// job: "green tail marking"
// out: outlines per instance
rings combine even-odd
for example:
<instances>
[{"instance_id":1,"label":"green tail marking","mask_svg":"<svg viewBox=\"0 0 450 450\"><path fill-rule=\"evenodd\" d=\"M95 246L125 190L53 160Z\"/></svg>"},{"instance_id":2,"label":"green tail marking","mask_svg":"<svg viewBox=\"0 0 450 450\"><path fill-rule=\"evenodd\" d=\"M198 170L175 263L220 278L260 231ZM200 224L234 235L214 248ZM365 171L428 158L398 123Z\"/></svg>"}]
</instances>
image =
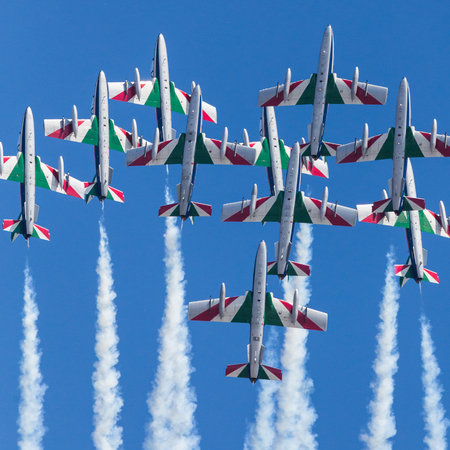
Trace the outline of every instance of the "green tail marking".
<instances>
[{"instance_id":1,"label":"green tail marking","mask_svg":"<svg viewBox=\"0 0 450 450\"><path fill-rule=\"evenodd\" d=\"M109 148L112 149L119 151L124 153L125 152L115 131L114 123L113 120L109 119Z\"/></svg>"},{"instance_id":2,"label":"green tail marking","mask_svg":"<svg viewBox=\"0 0 450 450\"><path fill-rule=\"evenodd\" d=\"M332 73L330 73L328 77L326 96L326 98L325 103L332 104L344 104L344 102L338 88L337 87L335 80L336 74Z\"/></svg>"},{"instance_id":3,"label":"green tail marking","mask_svg":"<svg viewBox=\"0 0 450 450\"><path fill-rule=\"evenodd\" d=\"M9 181L24 182L24 177L25 179L24 172L24 160L23 153L20 153L17 164L16 164L8 178Z\"/></svg>"},{"instance_id":4,"label":"green tail marking","mask_svg":"<svg viewBox=\"0 0 450 450\"><path fill-rule=\"evenodd\" d=\"M283 326L283 324L274 306L273 307L272 293L266 293L265 304L264 324L266 325L279 326Z\"/></svg>"},{"instance_id":5,"label":"green tail marking","mask_svg":"<svg viewBox=\"0 0 450 450\"><path fill-rule=\"evenodd\" d=\"M295 223L313 223L307 210L304 205L303 197L304 193L302 192L297 192L296 201L294 212L294 219L293 219Z\"/></svg>"},{"instance_id":6,"label":"green tail marking","mask_svg":"<svg viewBox=\"0 0 450 450\"><path fill-rule=\"evenodd\" d=\"M266 136L262 141L262 149L260 154L254 166L271 167L271 163L270 152Z\"/></svg>"},{"instance_id":7,"label":"green tail marking","mask_svg":"<svg viewBox=\"0 0 450 450\"><path fill-rule=\"evenodd\" d=\"M250 378L249 364L247 364L238 376L240 378Z\"/></svg>"},{"instance_id":8,"label":"green tail marking","mask_svg":"<svg viewBox=\"0 0 450 450\"><path fill-rule=\"evenodd\" d=\"M177 96L175 91L175 87L173 82L170 82L170 90L171 106L171 110L182 114L187 114L183 108Z\"/></svg>"},{"instance_id":9,"label":"green tail marking","mask_svg":"<svg viewBox=\"0 0 450 450\"><path fill-rule=\"evenodd\" d=\"M421 150L414 137L411 127L408 127L406 132L405 145L405 157L422 157L424 156L422 151Z\"/></svg>"},{"instance_id":10,"label":"green tail marking","mask_svg":"<svg viewBox=\"0 0 450 450\"><path fill-rule=\"evenodd\" d=\"M269 275L276 275L278 274L277 263L275 263L267 273Z\"/></svg>"},{"instance_id":11,"label":"green tail marking","mask_svg":"<svg viewBox=\"0 0 450 450\"><path fill-rule=\"evenodd\" d=\"M204 137L203 133L200 133L197 137L195 153L194 162L196 164L213 164L213 162L206 147L204 143Z\"/></svg>"},{"instance_id":12,"label":"green tail marking","mask_svg":"<svg viewBox=\"0 0 450 450\"><path fill-rule=\"evenodd\" d=\"M160 91L159 82L157 78L156 78L151 92L145 103L146 106L157 107L155 108L160 108L161 104L160 95Z\"/></svg>"},{"instance_id":13,"label":"green tail marking","mask_svg":"<svg viewBox=\"0 0 450 450\"><path fill-rule=\"evenodd\" d=\"M317 73L316 75L315 73L311 75L310 80L308 85L299 99L296 104L296 105L307 104L313 104L314 102L314 97L317 78Z\"/></svg>"},{"instance_id":14,"label":"green tail marking","mask_svg":"<svg viewBox=\"0 0 450 450\"><path fill-rule=\"evenodd\" d=\"M96 116L94 116L91 126L91 127L82 141L82 143L84 143L94 145L98 145L99 138L98 137L98 121Z\"/></svg>"},{"instance_id":15,"label":"green tail marking","mask_svg":"<svg viewBox=\"0 0 450 450\"><path fill-rule=\"evenodd\" d=\"M231 321L231 322L236 323L251 323L252 313L252 291L247 291L245 299L242 305L234 317Z\"/></svg>"}]
</instances>

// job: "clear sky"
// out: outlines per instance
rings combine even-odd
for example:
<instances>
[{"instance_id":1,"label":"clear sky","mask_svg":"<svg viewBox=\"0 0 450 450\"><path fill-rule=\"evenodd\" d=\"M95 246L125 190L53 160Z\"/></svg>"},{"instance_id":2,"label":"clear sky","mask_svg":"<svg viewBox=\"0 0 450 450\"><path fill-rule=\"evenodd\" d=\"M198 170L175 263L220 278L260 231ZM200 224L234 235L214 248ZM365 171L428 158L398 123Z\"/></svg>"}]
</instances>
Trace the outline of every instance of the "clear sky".
<instances>
[{"instance_id":1,"label":"clear sky","mask_svg":"<svg viewBox=\"0 0 450 450\"><path fill-rule=\"evenodd\" d=\"M0 113L0 138L6 155L14 154L23 113L28 105L32 108L36 126L36 153L53 168L63 154L66 169L76 178L89 181L95 176L93 150L89 146L44 138L41 122L46 118L69 117L74 103L80 118L89 118L96 77L102 69L109 81L131 80L137 66L143 79L149 78L156 37L163 32L167 46L171 81L187 92L193 80L201 85L204 100L218 108L218 125L204 123L206 136L220 139L225 125L229 130L229 139L241 141L244 126L252 140L258 140L260 111L256 106L258 90L283 83L288 66L295 82L316 72L323 30L331 23L335 38L335 73L350 80L357 65L361 79L390 88L385 107L330 105L325 140L343 144L360 138L365 121L369 124L369 135L384 133L394 124L397 92L401 78L407 76L411 89L412 123L419 131L430 131L433 118L437 119L439 133L450 132L448 61L450 38L447 2L346 2L230 1L221 3L164 1L34 2L4 2L0 19L3 39L0 45L2 106ZM38 223L51 231L51 242L31 240L29 249L21 236L11 245L7 232L0 235L2 286L0 325L0 448L16 448L19 395L18 386L25 264L28 259L35 286L40 314L38 322L43 380L48 386L44 402L46 432L43 443L46 449L92 449L94 338L95 334L100 205L95 198L87 207L82 201L37 189L36 202L40 207ZM358 436L367 424L380 300L389 246L394 245L396 263L407 262L407 247L403 230L359 224L353 229L314 226L310 306L330 314L327 333L309 333L307 370L316 387L311 399L318 415L314 428L320 449L361 449ZM105 203L105 227L109 236L116 293L120 382L124 404L119 425L123 427L124 449L141 448L149 415L146 402L157 368L158 331L163 313L165 294L163 235L166 223L157 217L158 207L164 203L165 167L126 168L124 155L111 150L111 166L115 168L112 186L125 191L125 204ZM220 222L221 204L249 197L254 183L258 183L258 195L270 195L264 168L199 166L193 200L213 205L213 217L184 224L182 235L187 302L218 296L221 283L225 281L228 295L241 295L251 288L254 258L259 240L266 240L269 259L273 259L279 228L277 224L224 224ZM449 387L450 360L448 337L450 277L449 240L427 235L422 240L428 252L428 268L439 273L441 284L417 286L412 280L401 291L398 329L399 369L395 376L394 409L397 430L393 447L401 449L423 449L422 397L419 317L423 307L430 321L444 389ZM248 425L254 420L258 387L245 380L224 378L225 365L245 362L249 327L241 324L190 323L193 373L191 381L197 396L196 421L202 449L242 449ZM392 172L391 160L340 166L330 159L330 180L302 176L302 189L319 200L327 184L331 201L348 206L380 200ZM428 208L437 212L440 199L450 212L448 181L450 161L432 158L413 161L418 196L425 198ZM277 108L278 135L289 145L305 136L312 113L312 106ZM110 115L120 127L130 129L134 117L140 133L151 141L156 124L154 109L110 102ZM16 219L20 212L19 185L2 181L1 219ZM168 179L173 195L180 176L180 167L171 166ZM268 278L268 290L282 298L282 288L276 277ZM185 130L186 117L173 113L173 124L179 133ZM443 406L450 408L449 394L444 391Z\"/></svg>"}]
</instances>

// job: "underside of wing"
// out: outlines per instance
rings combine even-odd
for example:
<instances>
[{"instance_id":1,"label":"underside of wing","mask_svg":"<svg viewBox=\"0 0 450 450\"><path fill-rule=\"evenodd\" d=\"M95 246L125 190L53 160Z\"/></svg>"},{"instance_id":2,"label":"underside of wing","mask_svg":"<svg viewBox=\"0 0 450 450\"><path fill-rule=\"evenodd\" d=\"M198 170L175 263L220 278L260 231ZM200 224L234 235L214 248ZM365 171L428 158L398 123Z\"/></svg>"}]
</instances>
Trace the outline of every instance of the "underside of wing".
<instances>
[{"instance_id":1,"label":"underside of wing","mask_svg":"<svg viewBox=\"0 0 450 450\"><path fill-rule=\"evenodd\" d=\"M290 302L274 298L270 292L266 294L265 316L264 321L265 325L270 325L297 328L301 328L310 330L325 331L327 328L328 314L303 306L298 306L298 311L293 311L294 305Z\"/></svg>"},{"instance_id":2,"label":"underside of wing","mask_svg":"<svg viewBox=\"0 0 450 450\"><path fill-rule=\"evenodd\" d=\"M160 91L158 79L154 78L149 81L140 81L138 86L141 89L136 89L135 82L108 82L109 98L114 100L159 108L161 103L160 98Z\"/></svg>"},{"instance_id":3,"label":"underside of wing","mask_svg":"<svg viewBox=\"0 0 450 450\"><path fill-rule=\"evenodd\" d=\"M110 148L124 153L134 148L148 147L152 144L141 137L135 137L133 143L133 134L119 127L114 124L113 120L110 119L109 124L109 142Z\"/></svg>"},{"instance_id":4,"label":"underside of wing","mask_svg":"<svg viewBox=\"0 0 450 450\"><path fill-rule=\"evenodd\" d=\"M322 208L322 201L307 197L302 193L297 195L294 217L294 222L299 222L317 224L340 226L352 226L356 225L357 213L356 209L345 207L334 203L326 202L326 207Z\"/></svg>"},{"instance_id":5,"label":"underside of wing","mask_svg":"<svg viewBox=\"0 0 450 450\"><path fill-rule=\"evenodd\" d=\"M326 103L333 104L373 105L383 105L386 103L388 90L387 88L362 82L356 82L355 89L353 89L353 81L339 78L334 73L330 73L328 80L326 98Z\"/></svg>"},{"instance_id":6,"label":"underside of wing","mask_svg":"<svg viewBox=\"0 0 450 450\"><path fill-rule=\"evenodd\" d=\"M73 124L71 119L44 119L44 128L45 136L82 143L94 145L98 145L98 124L96 116L92 116L92 119L81 120L77 119L78 126L74 128Z\"/></svg>"},{"instance_id":7,"label":"underside of wing","mask_svg":"<svg viewBox=\"0 0 450 450\"><path fill-rule=\"evenodd\" d=\"M0 179L19 182L24 182L24 160L23 155L20 151L16 156L7 156L3 157L3 168L0 175Z\"/></svg>"},{"instance_id":8,"label":"underside of wing","mask_svg":"<svg viewBox=\"0 0 450 450\"><path fill-rule=\"evenodd\" d=\"M284 85L280 85L259 91L258 102L258 107L277 106L297 105L304 104L313 104L317 75L313 73L309 79L290 83L289 92L285 99Z\"/></svg>"},{"instance_id":9,"label":"underside of wing","mask_svg":"<svg viewBox=\"0 0 450 450\"><path fill-rule=\"evenodd\" d=\"M450 144L447 135L436 135L436 140L434 146L432 144L432 137L431 133L416 131L414 127L408 127L406 135L405 146L405 157L450 157Z\"/></svg>"},{"instance_id":10,"label":"underside of wing","mask_svg":"<svg viewBox=\"0 0 450 450\"><path fill-rule=\"evenodd\" d=\"M158 146L156 153L153 148L153 144L149 143L147 145L137 148L132 148L126 152L126 166L136 166L174 164L181 164L183 159L185 136L184 132L178 138L161 142Z\"/></svg>"},{"instance_id":11,"label":"underside of wing","mask_svg":"<svg viewBox=\"0 0 450 450\"><path fill-rule=\"evenodd\" d=\"M410 224L409 215L405 211L401 212L398 216L393 212L381 213L373 213L373 204L364 204L362 205L357 205L358 219L361 222L379 224L388 226L405 228L409 228Z\"/></svg>"},{"instance_id":12,"label":"underside of wing","mask_svg":"<svg viewBox=\"0 0 450 450\"><path fill-rule=\"evenodd\" d=\"M285 192L280 192L277 197L274 196L256 199L254 211L252 215L250 210L251 204L251 200L244 200L240 202L231 203L223 205L222 212L222 222L280 222L284 193Z\"/></svg>"},{"instance_id":13,"label":"underside of wing","mask_svg":"<svg viewBox=\"0 0 450 450\"><path fill-rule=\"evenodd\" d=\"M188 311L188 320L199 321L224 322L251 323L252 307L252 294L249 290L244 296L232 297L225 298L225 303L222 312L222 316L220 313L220 299L213 299L191 302L189 302Z\"/></svg>"},{"instance_id":14,"label":"underside of wing","mask_svg":"<svg viewBox=\"0 0 450 450\"><path fill-rule=\"evenodd\" d=\"M235 143L227 143L222 155L221 152L222 141L213 139L206 138L204 133L198 134L195 153L195 163L202 164L213 164L236 165L254 165L259 155L257 148Z\"/></svg>"},{"instance_id":15,"label":"underside of wing","mask_svg":"<svg viewBox=\"0 0 450 450\"><path fill-rule=\"evenodd\" d=\"M448 238L450 237L450 231L448 221L444 216L444 220L441 220L441 216L429 210L425 209L420 211L419 210L420 225L421 231L422 231ZM444 224L441 223L444 222Z\"/></svg>"},{"instance_id":16,"label":"underside of wing","mask_svg":"<svg viewBox=\"0 0 450 450\"><path fill-rule=\"evenodd\" d=\"M363 141L361 140L343 145L338 148L336 154L336 163L347 163L354 162L371 161L385 159L393 159L394 141L394 128L391 128L388 133L375 136L368 139L367 149L363 150Z\"/></svg>"},{"instance_id":17,"label":"underside of wing","mask_svg":"<svg viewBox=\"0 0 450 450\"><path fill-rule=\"evenodd\" d=\"M188 94L175 87L174 83L172 82L170 83L171 97L171 109L172 111L187 115L189 110L189 106L191 99L191 95ZM201 103L202 107L202 118L207 121L217 123L217 111L215 107L203 101L203 98Z\"/></svg>"}]
</instances>

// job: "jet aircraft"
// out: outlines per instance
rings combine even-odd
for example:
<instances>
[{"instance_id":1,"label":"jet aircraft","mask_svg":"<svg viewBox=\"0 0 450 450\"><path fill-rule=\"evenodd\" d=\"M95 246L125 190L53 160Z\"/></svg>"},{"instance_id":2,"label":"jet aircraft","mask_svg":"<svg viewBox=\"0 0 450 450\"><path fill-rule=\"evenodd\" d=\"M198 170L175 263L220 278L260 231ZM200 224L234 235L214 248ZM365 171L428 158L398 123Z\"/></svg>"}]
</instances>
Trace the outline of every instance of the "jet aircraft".
<instances>
[{"instance_id":1,"label":"jet aircraft","mask_svg":"<svg viewBox=\"0 0 450 450\"><path fill-rule=\"evenodd\" d=\"M0 142L0 179L20 182L21 214L17 220L3 220L3 230L11 232L11 240L14 241L21 233L27 241L30 236L45 240L50 240L49 230L36 224L38 218L39 206L35 204L35 186L37 186L60 193L84 199L86 184L64 173L64 166L63 157L59 158L59 166L57 170L41 162L40 157L35 155L35 131L32 111L29 106L25 112L22 122L18 145L18 151L16 156L3 156L3 147Z\"/></svg>"},{"instance_id":2,"label":"jet aircraft","mask_svg":"<svg viewBox=\"0 0 450 450\"><path fill-rule=\"evenodd\" d=\"M108 82L109 98L115 100L154 107L156 108L156 118L161 140L166 141L176 138L176 130L172 129L172 125L171 110L183 114L188 115L191 96L175 87L174 83L170 81L167 52L165 41L161 33L157 39L153 61L152 78L150 81L141 81L139 70L135 68L134 82ZM203 120L205 120L217 123L217 115L216 108L202 101L203 113L202 111Z\"/></svg>"},{"instance_id":3,"label":"jet aircraft","mask_svg":"<svg viewBox=\"0 0 450 450\"><path fill-rule=\"evenodd\" d=\"M299 162L300 144L296 143L292 149L287 170L285 187L283 187L281 177L277 176L275 185L278 193L269 197L257 199L257 184L254 185L250 199L224 205L222 211L222 222L280 222L279 242L275 243L275 251L276 261L268 263L268 273L276 275L282 280L286 275L309 276L310 267L288 260L292 243L292 237L296 222L331 225L348 226L354 226L356 222L357 210L332 203L328 203L328 190L326 186L323 194L322 201L306 197L304 192L298 192L300 184ZM279 167L279 163L276 159L272 167ZM279 158L276 152L273 152L274 157Z\"/></svg>"},{"instance_id":4,"label":"jet aircraft","mask_svg":"<svg viewBox=\"0 0 450 450\"><path fill-rule=\"evenodd\" d=\"M387 88L359 82L359 70L356 66L352 80L341 79L333 72L334 52L334 38L332 28L328 24L323 36L320 52L318 70L316 74L312 74L309 80L303 80L291 83L291 70L287 70L284 84L259 91L258 106L276 106L313 104L313 114L312 121L308 128L308 135L309 143L301 144L301 153L306 156L311 156L315 159L320 156L335 156L338 145L322 141L327 117L329 104L380 105L385 104L387 97Z\"/></svg>"},{"instance_id":5,"label":"jet aircraft","mask_svg":"<svg viewBox=\"0 0 450 450\"><path fill-rule=\"evenodd\" d=\"M86 200L87 204L95 196L99 198L100 202L107 198L119 202L124 202L123 192L110 186L114 170L109 166L109 150L113 149L121 152L125 152L133 147L140 145L136 130L136 125L133 120L133 134L115 126L113 120L109 119L108 102L108 89L105 75L102 70L98 76L95 89L91 119L79 120L76 105L72 110L72 119L48 119L44 120L44 127L45 135L50 137L94 145L94 153L96 174L93 180L86 189Z\"/></svg>"},{"instance_id":6,"label":"jet aircraft","mask_svg":"<svg viewBox=\"0 0 450 450\"><path fill-rule=\"evenodd\" d=\"M450 148L447 144L447 135L437 135L437 121L433 121L431 133L419 132L411 125L411 105L409 85L406 78L403 78L400 84L397 98L395 128L390 128L387 133L368 138L368 124L364 125L362 139L339 147L336 159L337 163L344 163L385 159L393 159L393 166L392 177L389 181L389 191L390 197L373 203L373 213L394 212L398 214L403 211L421 210L425 208L425 200L415 198L408 195L404 196L405 188L405 158L416 157L450 157Z\"/></svg>"},{"instance_id":7,"label":"jet aircraft","mask_svg":"<svg viewBox=\"0 0 450 450\"><path fill-rule=\"evenodd\" d=\"M186 132L181 134L178 138L162 142L159 141L159 128L156 129L153 144L143 140L140 148L132 149L126 153L126 166L134 166L172 164L182 164L181 183L177 185L177 203L162 206L159 211L159 217L180 216L184 222L187 217L211 216L212 210L210 205L195 202L191 201L198 164L215 164L254 165L257 157L257 152L252 148L244 145L227 143L228 135L227 127L223 131L222 141L209 139L202 132L202 96L200 86L193 83Z\"/></svg>"},{"instance_id":8,"label":"jet aircraft","mask_svg":"<svg viewBox=\"0 0 450 450\"><path fill-rule=\"evenodd\" d=\"M282 380L282 371L262 364L264 352L263 337L264 325L271 325L298 328L321 331L326 331L327 327L328 315L305 306L300 306L298 293L295 289L292 303L274 298L272 293L266 291L266 280L267 252L265 242L261 241L258 247L254 268L253 283L253 290L237 297L225 297L225 284L223 283L220 290L220 298L193 302L189 302L188 311L189 320L230 323L235 322L250 324L250 342L247 347L248 363L242 364L228 365L226 369L226 376L231 377L249 378L251 382L255 383L257 379Z\"/></svg>"},{"instance_id":9,"label":"jet aircraft","mask_svg":"<svg viewBox=\"0 0 450 450\"><path fill-rule=\"evenodd\" d=\"M373 205L357 205L358 217L361 222L372 223L405 228L409 254L406 264L402 265L395 265L395 274L400 277L400 285L403 286L411 277L419 284L422 280L434 283L439 283L439 279L438 274L429 270L424 267L427 263L427 252L422 246L422 238L421 231L423 231L445 237L450 238L449 220L446 216L445 208L443 202L440 201L440 215L428 210L419 210L403 211L400 215L396 216L393 212L375 213L371 210ZM412 166L409 158L407 158L406 169L406 196L416 197L416 190ZM383 197L387 199L387 193L383 190Z\"/></svg>"}]
</instances>

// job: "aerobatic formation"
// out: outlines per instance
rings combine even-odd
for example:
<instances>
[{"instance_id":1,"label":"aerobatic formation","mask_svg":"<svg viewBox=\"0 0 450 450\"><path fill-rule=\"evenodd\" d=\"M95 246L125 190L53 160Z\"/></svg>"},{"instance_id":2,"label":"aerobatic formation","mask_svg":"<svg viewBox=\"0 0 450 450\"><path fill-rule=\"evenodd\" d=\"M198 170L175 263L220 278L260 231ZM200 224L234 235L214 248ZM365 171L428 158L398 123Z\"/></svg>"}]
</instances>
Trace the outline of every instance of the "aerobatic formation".
<instances>
[{"instance_id":1,"label":"aerobatic formation","mask_svg":"<svg viewBox=\"0 0 450 450\"><path fill-rule=\"evenodd\" d=\"M261 108L261 139L251 142L244 128L242 143L228 141L228 128L224 128L221 139L208 138L202 130L203 120L217 123L217 109L204 101L200 85L192 82L190 94L178 89L170 79L166 44L162 34L157 38L150 80L141 80L138 68L134 72L134 81L107 82L103 70L97 76L91 118L79 119L76 105L72 110L72 118L50 119L44 121L45 136L94 145L95 176L91 182L80 181L65 173L63 158L59 159L58 169L46 166L35 153L34 124L31 108L27 108L23 118L16 156L5 156L0 143L0 178L20 182L21 214L17 220L3 220L3 230L11 232L12 241L19 235L50 240L50 231L36 224L39 208L35 202L35 185L88 201L95 197L124 202L123 192L111 186L113 171L109 162L109 149L125 153L126 166L145 166L181 164L181 181L176 187L176 203L160 206L159 217L179 217L183 220L212 216L212 206L192 200L198 164L259 166L267 168L270 196L258 198L258 186L254 185L249 199L223 205L222 222L280 222L279 235L272 261L267 262L268 252L265 242L261 240L256 255L252 290L238 297L225 297L225 283L220 287L220 298L189 302L188 317L194 321L237 322L250 324L250 342L247 347L248 362L227 366L225 376L247 378L254 384L258 379L282 380L281 370L264 365L263 330L268 325L327 331L328 314L302 306L297 289L291 300L279 300L266 290L266 275L291 276L310 276L310 265L289 260L295 223L304 223L353 227L358 221L405 228L409 254L406 264L394 266L402 287L407 280L439 282L438 274L426 269L427 253L422 244L422 231L450 238L449 220L441 201L439 215L425 209L425 201L417 196L410 157L450 157L447 135L438 135L436 120L432 122L431 133L419 132L411 125L410 89L406 77L401 80L397 98L395 125L387 133L369 137L368 124L364 126L362 139L343 145L324 141L325 126L330 104L385 105L387 98L387 88L359 81L359 68L355 68L352 80L341 79L333 72L334 54L334 38L331 26L327 26L321 43L318 68L308 79L291 82L291 70L287 70L284 83L260 91L257 104ZM325 186L321 199L309 198L300 188L301 173L329 179L328 157L335 156L337 163L393 159L392 178L388 181L389 195L383 190L383 200L353 208L328 201L329 191ZM136 120L132 120L131 133L119 127L109 118L108 99L154 107L156 111L156 128L152 142L138 135ZM279 138L274 106L313 105L313 118L307 129L308 143L302 137L290 148ZM178 135L172 127L172 111L187 115L186 130ZM283 168L287 172L283 181ZM247 169L250 177L253 169Z\"/></svg>"}]
</instances>

